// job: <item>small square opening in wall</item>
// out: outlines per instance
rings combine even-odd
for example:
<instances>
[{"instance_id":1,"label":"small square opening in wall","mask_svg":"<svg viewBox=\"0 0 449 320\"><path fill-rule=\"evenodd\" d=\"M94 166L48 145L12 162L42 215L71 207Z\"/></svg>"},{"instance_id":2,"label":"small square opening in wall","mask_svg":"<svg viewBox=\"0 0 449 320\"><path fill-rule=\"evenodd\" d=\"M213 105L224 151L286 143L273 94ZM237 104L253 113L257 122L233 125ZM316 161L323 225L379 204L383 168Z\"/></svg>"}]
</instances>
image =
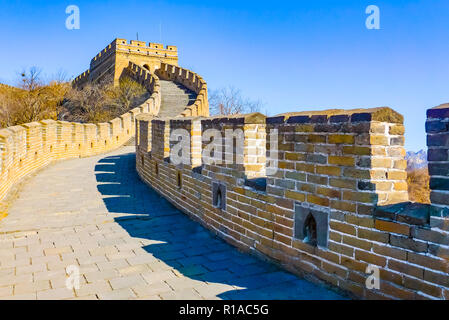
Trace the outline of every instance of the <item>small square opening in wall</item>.
<instances>
[{"instance_id":1,"label":"small square opening in wall","mask_svg":"<svg viewBox=\"0 0 449 320\"><path fill-rule=\"evenodd\" d=\"M222 183L218 182L212 182L212 205L216 208L218 208L222 210L226 210L226 185Z\"/></svg>"},{"instance_id":2,"label":"small square opening in wall","mask_svg":"<svg viewBox=\"0 0 449 320\"><path fill-rule=\"evenodd\" d=\"M310 208L304 206L299 203L295 203L294 230L294 237L307 243L313 246L327 247L328 243L329 225L329 210L327 209Z\"/></svg>"}]
</instances>

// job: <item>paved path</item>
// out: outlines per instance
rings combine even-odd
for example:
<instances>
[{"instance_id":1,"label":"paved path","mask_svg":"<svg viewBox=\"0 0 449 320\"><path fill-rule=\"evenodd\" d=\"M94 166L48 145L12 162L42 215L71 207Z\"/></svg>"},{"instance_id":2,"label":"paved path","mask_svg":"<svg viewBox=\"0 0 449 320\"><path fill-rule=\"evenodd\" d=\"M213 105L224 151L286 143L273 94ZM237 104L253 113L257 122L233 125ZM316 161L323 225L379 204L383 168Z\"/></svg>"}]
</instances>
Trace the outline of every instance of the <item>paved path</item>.
<instances>
[{"instance_id":1,"label":"paved path","mask_svg":"<svg viewBox=\"0 0 449 320\"><path fill-rule=\"evenodd\" d=\"M9 216L0 222L0 299L214 299L337 299L342 298L334 293L281 270L272 265L241 253L214 236L197 223L192 221L140 181L135 171L133 147L125 147L107 155L59 162L45 169L27 182L9 211ZM78 266L80 274L80 288L71 290L66 287L66 268L71 265Z\"/></svg>"}]
</instances>

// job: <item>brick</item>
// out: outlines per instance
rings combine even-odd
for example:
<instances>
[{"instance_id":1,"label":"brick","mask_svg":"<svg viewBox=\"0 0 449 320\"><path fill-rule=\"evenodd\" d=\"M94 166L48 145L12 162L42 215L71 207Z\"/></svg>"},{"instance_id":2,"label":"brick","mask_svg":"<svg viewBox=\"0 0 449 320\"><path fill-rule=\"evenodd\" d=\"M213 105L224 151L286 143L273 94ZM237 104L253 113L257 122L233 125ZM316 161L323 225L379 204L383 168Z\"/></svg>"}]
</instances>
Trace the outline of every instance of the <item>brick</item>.
<instances>
[{"instance_id":1,"label":"brick","mask_svg":"<svg viewBox=\"0 0 449 320\"><path fill-rule=\"evenodd\" d=\"M437 204L448 205L449 205L449 197L447 193L445 192L439 192L435 190L431 190L430 197L431 203Z\"/></svg>"},{"instance_id":2,"label":"brick","mask_svg":"<svg viewBox=\"0 0 449 320\"><path fill-rule=\"evenodd\" d=\"M402 285L403 279L403 275L388 270L382 269L380 269L379 276L382 280L391 282L397 285Z\"/></svg>"},{"instance_id":3,"label":"brick","mask_svg":"<svg viewBox=\"0 0 449 320\"><path fill-rule=\"evenodd\" d=\"M343 154L360 155L371 155L371 148L367 147L353 146L344 146L342 150L343 152Z\"/></svg>"},{"instance_id":4,"label":"brick","mask_svg":"<svg viewBox=\"0 0 449 320\"><path fill-rule=\"evenodd\" d=\"M406 237L393 235L390 235L390 244L393 246L399 247L417 252L426 252L427 250L427 244L424 242L416 241L412 239Z\"/></svg>"},{"instance_id":5,"label":"brick","mask_svg":"<svg viewBox=\"0 0 449 320\"><path fill-rule=\"evenodd\" d=\"M351 246L356 248L360 248L365 250L370 251L373 245L371 242L363 240L358 238L347 236L343 236L343 243Z\"/></svg>"},{"instance_id":6,"label":"brick","mask_svg":"<svg viewBox=\"0 0 449 320\"><path fill-rule=\"evenodd\" d=\"M397 261L397 260L390 259L388 262L388 268L399 272L413 276L418 278L423 279L424 275L424 270L423 268L412 265L406 262Z\"/></svg>"},{"instance_id":7,"label":"brick","mask_svg":"<svg viewBox=\"0 0 449 320\"><path fill-rule=\"evenodd\" d=\"M407 179L407 172L403 171L394 171L390 170L387 172L387 176L388 180L402 180Z\"/></svg>"},{"instance_id":8,"label":"brick","mask_svg":"<svg viewBox=\"0 0 449 320\"><path fill-rule=\"evenodd\" d=\"M396 223L397 222L393 222L382 220L375 220L375 228L379 230L388 232L401 234L406 235L410 235L410 228L408 225Z\"/></svg>"},{"instance_id":9,"label":"brick","mask_svg":"<svg viewBox=\"0 0 449 320\"><path fill-rule=\"evenodd\" d=\"M357 184L356 180L347 179L331 178L329 180L329 185L334 187L348 189L354 190L357 188Z\"/></svg>"},{"instance_id":10,"label":"brick","mask_svg":"<svg viewBox=\"0 0 449 320\"><path fill-rule=\"evenodd\" d=\"M354 136L350 135L330 135L328 138L328 143L333 144L354 144Z\"/></svg>"},{"instance_id":11,"label":"brick","mask_svg":"<svg viewBox=\"0 0 449 320\"><path fill-rule=\"evenodd\" d=\"M445 133L441 133L443 134L428 134L427 137L427 146L430 147L440 146L445 147L449 147L449 134Z\"/></svg>"},{"instance_id":12,"label":"brick","mask_svg":"<svg viewBox=\"0 0 449 320\"><path fill-rule=\"evenodd\" d=\"M345 168L343 174L344 177L346 178L365 179L369 179L371 178L371 174L370 170L366 170L351 168Z\"/></svg>"},{"instance_id":13,"label":"brick","mask_svg":"<svg viewBox=\"0 0 449 320\"><path fill-rule=\"evenodd\" d=\"M316 173L319 174L333 176L340 176L341 174L341 168L332 166L317 166L316 169Z\"/></svg>"},{"instance_id":14,"label":"brick","mask_svg":"<svg viewBox=\"0 0 449 320\"><path fill-rule=\"evenodd\" d=\"M386 258L367 251L359 250L355 249L355 257L357 260L361 260L366 262L372 264L383 267L387 266L386 265L387 260Z\"/></svg>"},{"instance_id":15,"label":"brick","mask_svg":"<svg viewBox=\"0 0 449 320\"><path fill-rule=\"evenodd\" d=\"M405 289L385 281L381 281L380 287L382 292L388 295L404 300L414 300L416 296L414 292L415 291L407 290Z\"/></svg>"},{"instance_id":16,"label":"brick","mask_svg":"<svg viewBox=\"0 0 449 320\"><path fill-rule=\"evenodd\" d=\"M404 262L407 258L407 251L387 246L377 245L379 244L374 244L373 247L373 251L378 254L384 256L391 257L400 260L404 260Z\"/></svg>"},{"instance_id":17,"label":"brick","mask_svg":"<svg viewBox=\"0 0 449 320\"><path fill-rule=\"evenodd\" d=\"M365 229L359 228L358 231L357 236L360 238L366 239L370 240L384 243L388 243L389 241L389 234L387 233L374 231L369 229Z\"/></svg>"},{"instance_id":18,"label":"brick","mask_svg":"<svg viewBox=\"0 0 449 320\"><path fill-rule=\"evenodd\" d=\"M419 254L414 252L410 252L409 251L407 260L411 263L426 267L427 268L448 273L449 271L449 261L442 259L433 258L429 256L423 254Z\"/></svg>"},{"instance_id":19,"label":"brick","mask_svg":"<svg viewBox=\"0 0 449 320\"><path fill-rule=\"evenodd\" d=\"M369 143L372 145L383 145L388 146L389 144L389 140L387 136L383 135L371 135L369 139Z\"/></svg>"},{"instance_id":20,"label":"brick","mask_svg":"<svg viewBox=\"0 0 449 320\"><path fill-rule=\"evenodd\" d=\"M327 273L332 274L334 274L342 278L346 278L347 274L347 270L335 264L325 262L324 260L322 263L322 269L324 269Z\"/></svg>"},{"instance_id":21,"label":"brick","mask_svg":"<svg viewBox=\"0 0 449 320\"><path fill-rule=\"evenodd\" d=\"M331 200L330 202L330 206L331 208L343 211L354 212L356 212L356 204L350 202L335 200Z\"/></svg>"},{"instance_id":22,"label":"brick","mask_svg":"<svg viewBox=\"0 0 449 320\"><path fill-rule=\"evenodd\" d=\"M335 221L330 221L329 226L332 230L335 230L340 232L345 233L356 236L357 231L355 227L349 224L344 223Z\"/></svg>"},{"instance_id":23,"label":"brick","mask_svg":"<svg viewBox=\"0 0 449 320\"><path fill-rule=\"evenodd\" d=\"M375 193L367 192L345 191L347 190L343 191L343 195L342 199L344 200L355 201L365 203L373 203L377 200L377 196Z\"/></svg>"},{"instance_id":24,"label":"brick","mask_svg":"<svg viewBox=\"0 0 449 320\"><path fill-rule=\"evenodd\" d=\"M351 270L358 271L364 273L365 273L368 265L368 263L361 261L353 259L353 258L342 256L341 259L341 264Z\"/></svg>"},{"instance_id":25,"label":"brick","mask_svg":"<svg viewBox=\"0 0 449 320\"><path fill-rule=\"evenodd\" d=\"M302 172L295 172L297 171L292 172L288 171L289 172L285 172L285 178L287 179L291 179L301 181L306 181L306 174Z\"/></svg>"},{"instance_id":26,"label":"brick","mask_svg":"<svg viewBox=\"0 0 449 320\"><path fill-rule=\"evenodd\" d=\"M285 197L293 199L301 202L305 201L306 197L304 193L301 193L289 190L286 190L285 193Z\"/></svg>"},{"instance_id":27,"label":"brick","mask_svg":"<svg viewBox=\"0 0 449 320\"><path fill-rule=\"evenodd\" d=\"M346 214L345 217L346 222L359 226L361 226L367 228L373 228L374 226L374 220L370 217L363 217L356 215Z\"/></svg>"},{"instance_id":28,"label":"brick","mask_svg":"<svg viewBox=\"0 0 449 320\"><path fill-rule=\"evenodd\" d=\"M412 236L417 239L427 241L444 245L449 245L449 235L446 233L441 232L434 230L416 227L414 228L413 229Z\"/></svg>"},{"instance_id":29,"label":"brick","mask_svg":"<svg viewBox=\"0 0 449 320\"><path fill-rule=\"evenodd\" d=\"M375 157L370 159L372 169L373 168L391 168L392 166L392 160L388 158L379 158Z\"/></svg>"},{"instance_id":30,"label":"brick","mask_svg":"<svg viewBox=\"0 0 449 320\"><path fill-rule=\"evenodd\" d=\"M427 121L425 127L426 125L426 132L429 133L437 133L444 132L448 131L448 127L447 122L438 121L438 120L436 121Z\"/></svg>"},{"instance_id":31,"label":"brick","mask_svg":"<svg viewBox=\"0 0 449 320\"><path fill-rule=\"evenodd\" d=\"M431 190L440 190L449 191L449 178L437 177L430 177L430 180L429 185Z\"/></svg>"},{"instance_id":32,"label":"brick","mask_svg":"<svg viewBox=\"0 0 449 320\"><path fill-rule=\"evenodd\" d=\"M390 138L390 145L393 146L404 146L405 142L405 138L402 136L397 136L399 137L394 137Z\"/></svg>"},{"instance_id":33,"label":"brick","mask_svg":"<svg viewBox=\"0 0 449 320\"><path fill-rule=\"evenodd\" d=\"M328 245L329 250L330 250L337 253L351 257L353 257L354 253L354 248L341 244L333 242L330 241Z\"/></svg>"},{"instance_id":34,"label":"brick","mask_svg":"<svg viewBox=\"0 0 449 320\"><path fill-rule=\"evenodd\" d=\"M449 288L449 275L445 273L443 273L435 272L431 270L425 269L424 272L424 280L439 285L444 286Z\"/></svg>"},{"instance_id":35,"label":"brick","mask_svg":"<svg viewBox=\"0 0 449 320\"><path fill-rule=\"evenodd\" d=\"M405 275L403 285L407 288L418 291L423 292L429 295L439 298L442 296L442 289L434 285L429 284L417 279L406 276Z\"/></svg>"},{"instance_id":36,"label":"brick","mask_svg":"<svg viewBox=\"0 0 449 320\"><path fill-rule=\"evenodd\" d=\"M327 185L328 183L328 177L321 176L309 174L307 176L307 182L310 183L323 185Z\"/></svg>"},{"instance_id":37,"label":"brick","mask_svg":"<svg viewBox=\"0 0 449 320\"><path fill-rule=\"evenodd\" d=\"M355 164L355 160L353 157L337 156L329 156L328 159L328 163L331 164L345 166L354 166Z\"/></svg>"},{"instance_id":38,"label":"brick","mask_svg":"<svg viewBox=\"0 0 449 320\"><path fill-rule=\"evenodd\" d=\"M317 205L324 206L329 206L329 199L316 196L311 194L307 194L307 202L309 202Z\"/></svg>"},{"instance_id":39,"label":"brick","mask_svg":"<svg viewBox=\"0 0 449 320\"><path fill-rule=\"evenodd\" d=\"M449 157L448 154L448 149L429 149L428 152L428 161L447 161Z\"/></svg>"},{"instance_id":40,"label":"brick","mask_svg":"<svg viewBox=\"0 0 449 320\"><path fill-rule=\"evenodd\" d=\"M308 162L320 164L326 164L327 162L327 156L326 156L319 154L307 154L306 157L306 161Z\"/></svg>"},{"instance_id":41,"label":"brick","mask_svg":"<svg viewBox=\"0 0 449 320\"><path fill-rule=\"evenodd\" d=\"M341 196L341 192L338 190L327 188L321 187L317 187L317 191L316 189L317 194L319 194L329 198L339 199Z\"/></svg>"},{"instance_id":42,"label":"brick","mask_svg":"<svg viewBox=\"0 0 449 320\"><path fill-rule=\"evenodd\" d=\"M407 161L405 160L395 160L393 164L393 168L396 169L405 170L407 167Z\"/></svg>"},{"instance_id":43,"label":"brick","mask_svg":"<svg viewBox=\"0 0 449 320\"><path fill-rule=\"evenodd\" d=\"M391 125L389 129L389 134L392 135L404 135L405 131L405 127L402 125Z\"/></svg>"}]
</instances>

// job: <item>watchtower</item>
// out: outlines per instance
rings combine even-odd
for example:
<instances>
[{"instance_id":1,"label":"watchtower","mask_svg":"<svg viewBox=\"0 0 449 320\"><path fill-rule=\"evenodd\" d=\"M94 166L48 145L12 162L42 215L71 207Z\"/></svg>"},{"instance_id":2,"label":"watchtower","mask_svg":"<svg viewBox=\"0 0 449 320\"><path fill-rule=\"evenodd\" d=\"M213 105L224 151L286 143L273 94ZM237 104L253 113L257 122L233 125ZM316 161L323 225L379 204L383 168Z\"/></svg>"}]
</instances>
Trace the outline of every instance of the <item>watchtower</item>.
<instances>
[{"instance_id":1,"label":"watchtower","mask_svg":"<svg viewBox=\"0 0 449 320\"><path fill-rule=\"evenodd\" d=\"M165 63L178 66L178 54L177 47L169 45L164 47L164 44L154 43L147 43L143 41L132 40L128 43L127 39L121 39L117 38L91 60L89 69L74 80L75 85L80 86L89 81L97 81L108 75L113 75L114 83L116 86L124 69L128 66L130 61L153 72L160 67L161 63Z\"/></svg>"}]
</instances>

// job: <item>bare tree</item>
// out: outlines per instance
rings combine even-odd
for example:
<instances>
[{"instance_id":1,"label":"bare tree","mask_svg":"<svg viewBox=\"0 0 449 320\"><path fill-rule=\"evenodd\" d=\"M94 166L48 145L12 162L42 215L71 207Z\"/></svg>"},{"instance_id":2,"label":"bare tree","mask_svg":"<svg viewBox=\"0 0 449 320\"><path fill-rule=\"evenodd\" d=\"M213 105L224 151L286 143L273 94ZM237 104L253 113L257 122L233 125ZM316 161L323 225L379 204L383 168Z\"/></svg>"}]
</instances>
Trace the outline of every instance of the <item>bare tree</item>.
<instances>
[{"instance_id":1,"label":"bare tree","mask_svg":"<svg viewBox=\"0 0 449 320\"><path fill-rule=\"evenodd\" d=\"M109 120L111 116L110 111L107 107L110 100L110 96L109 92L113 90L113 86L112 82L105 78L100 82L86 84L82 89L72 88L67 92L66 98L66 102L64 103L63 110L59 113L58 118L62 120L82 122L100 122Z\"/></svg>"},{"instance_id":2,"label":"bare tree","mask_svg":"<svg viewBox=\"0 0 449 320\"><path fill-rule=\"evenodd\" d=\"M36 67L31 67L28 71L25 69L20 73L21 79L19 83L19 87L27 91L33 91L43 86L43 83L40 76L42 70Z\"/></svg>"},{"instance_id":3,"label":"bare tree","mask_svg":"<svg viewBox=\"0 0 449 320\"><path fill-rule=\"evenodd\" d=\"M138 101L141 96L146 94L147 90L141 85L129 77L126 76L121 78L119 82L119 86L115 88L111 92L111 97L112 107L116 108L116 113L120 114L120 115L130 110L132 106Z\"/></svg>"},{"instance_id":4,"label":"bare tree","mask_svg":"<svg viewBox=\"0 0 449 320\"><path fill-rule=\"evenodd\" d=\"M228 115L248 113L260 112L262 105L261 101L254 101L249 99L242 96L241 91L231 86L230 87L218 89L210 92L209 97L209 103L211 115Z\"/></svg>"},{"instance_id":5,"label":"bare tree","mask_svg":"<svg viewBox=\"0 0 449 320\"><path fill-rule=\"evenodd\" d=\"M25 70L19 74L18 88L6 88L0 92L0 125L3 127L11 126L46 119L56 119L58 111L61 105L68 88L68 83L58 83L53 81L49 83L45 83L40 76L40 69L33 67L28 70Z\"/></svg>"},{"instance_id":6,"label":"bare tree","mask_svg":"<svg viewBox=\"0 0 449 320\"><path fill-rule=\"evenodd\" d=\"M59 119L68 121L87 122L91 122L95 123L108 121L129 111L134 105L138 105L141 100L142 96L148 95L147 90L140 84L128 77L121 78L118 86L114 87L111 75L103 78L100 82L88 83L81 89L71 88L67 94L63 110L59 114Z\"/></svg>"}]
</instances>

